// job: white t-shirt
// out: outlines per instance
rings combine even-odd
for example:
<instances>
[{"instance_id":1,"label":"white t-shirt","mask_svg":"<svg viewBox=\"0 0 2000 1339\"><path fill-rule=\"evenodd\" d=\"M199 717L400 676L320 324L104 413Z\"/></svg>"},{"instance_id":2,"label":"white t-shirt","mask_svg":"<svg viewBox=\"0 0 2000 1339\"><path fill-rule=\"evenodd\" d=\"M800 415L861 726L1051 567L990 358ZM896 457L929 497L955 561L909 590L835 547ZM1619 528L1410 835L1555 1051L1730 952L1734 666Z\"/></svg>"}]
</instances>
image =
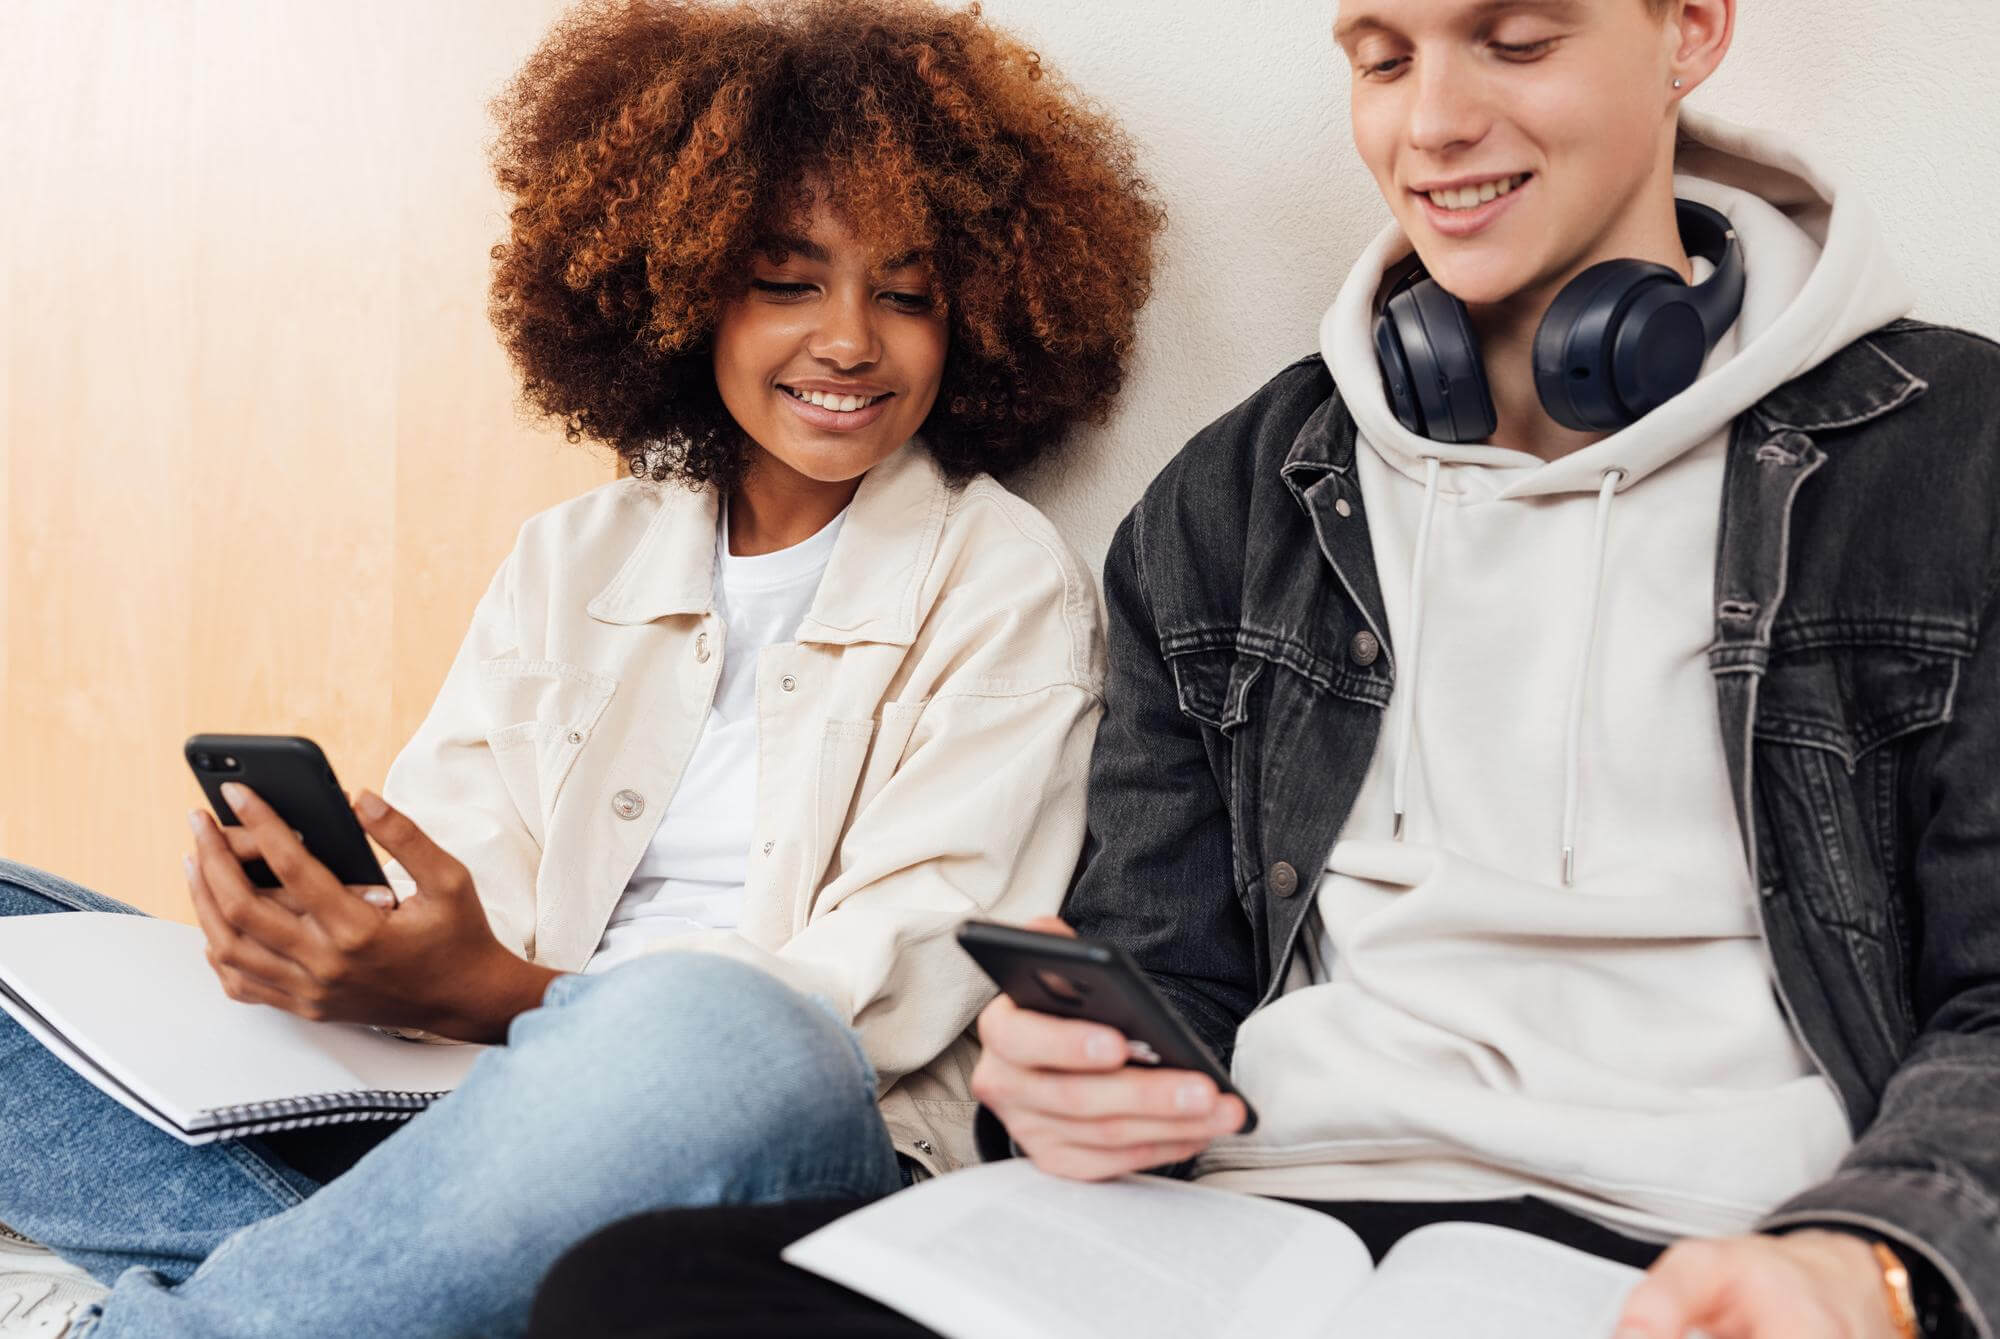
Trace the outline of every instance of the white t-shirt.
<instances>
[{"instance_id":1,"label":"white t-shirt","mask_svg":"<svg viewBox=\"0 0 2000 1339\"><path fill-rule=\"evenodd\" d=\"M727 505L718 529L714 591L727 634L715 698L692 757L585 970L597 973L636 957L661 939L704 929L730 928L738 924L756 812L757 768L756 664L764 647L792 640L811 606L846 515L843 511L807 541L764 556L733 556L728 551Z\"/></svg>"}]
</instances>

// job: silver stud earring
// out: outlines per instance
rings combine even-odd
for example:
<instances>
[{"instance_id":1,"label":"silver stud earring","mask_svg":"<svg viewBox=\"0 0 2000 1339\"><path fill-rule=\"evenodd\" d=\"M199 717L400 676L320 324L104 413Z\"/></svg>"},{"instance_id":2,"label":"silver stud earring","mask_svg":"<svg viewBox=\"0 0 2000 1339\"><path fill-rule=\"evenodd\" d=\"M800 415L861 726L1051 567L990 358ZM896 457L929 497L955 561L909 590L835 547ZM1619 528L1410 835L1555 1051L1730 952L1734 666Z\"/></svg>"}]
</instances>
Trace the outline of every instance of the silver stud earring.
<instances>
[{"instance_id":1,"label":"silver stud earring","mask_svg":"<svg viewBox=\"0 0 2000 1339\"><path fill-rule=\"evenodd\" d=\"M1680 79L1677 78L1673 80L1672 85L1673 89L1678 90L1682 88L1684 82Z\"/></svg>"}]
</instances>

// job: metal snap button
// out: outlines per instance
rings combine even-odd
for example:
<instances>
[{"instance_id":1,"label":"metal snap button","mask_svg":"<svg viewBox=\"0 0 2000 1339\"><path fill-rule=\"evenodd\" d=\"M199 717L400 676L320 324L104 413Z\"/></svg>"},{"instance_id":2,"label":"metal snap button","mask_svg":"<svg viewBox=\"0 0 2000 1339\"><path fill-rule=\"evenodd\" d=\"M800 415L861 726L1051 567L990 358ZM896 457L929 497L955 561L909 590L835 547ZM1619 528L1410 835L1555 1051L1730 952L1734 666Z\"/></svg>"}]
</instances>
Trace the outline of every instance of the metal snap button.
<instances>
[{"instance_id":1,"label":"metal snap button","mask_svg":"<svg viewBox=\"0 0 2000 1339\"><path fill-rule=\"evenodd\" d=\"M1295 869L1287 862L1279 861L1272 866L1269 879L1270 887L1275 894L1281 897L1291 897L1297 890L1299 881Z\"/></svg>"},{"instance_id":2,"label":"metal snap button","mask_svg":"<svg viewBox=\"0 0 2000 1339\"><path fill-rule=\"evenodd\" d=\"M781 681L781 687L784 692L791 692L795 690L797 686L797 682L795 678L791 676L784 676Z\"/></svg>"},{"instance_id":3,"label":"metal snap button","mask_svg":"<svg viewBox=\"0 0 2000 1339\"><path fill-rule=\"evenodd\" d=\"M573 730L568 732L567 739L570 744L575 745L583 742L584 736L581 731Z\"/></svg>"},{"instance_id":4,"label":"metal snap button","mask_svg":"<svg viewBox=\"0 0 2000 1339\"><path fill-rule=\"evenodd\" d=\"M698 663L705 663L712 657L708 647L708 634L704 632L697 635L695 643L695 657Z\"/></svg>"},{"instance_id":5,"label":"metal snap button","mask_svg":"<svg viewBox=\"0 0 2000 1339\"><path fill-rule=\"evenodd\" d=\"M1345 498L1335 500L1334 509L1340 517L1345 518L1352 516L1352 507Z\"/></svg>"},{"instance_id":6,"label":"metal snap button","mask_svg":"<svg viewBox=\"0 0 2000 1339\"><path fill-rule=\"evenodd\" d=\"M930 1141L923 1139L916 1139L914 1143L915 1148L926 1155L935 1155L935 1147Z\"/></svg>"},{"instance_id":7,"label":"metal snap button","mask_svg":"<svg viewBox=\"0 0 2000 1339\"><path fill-rule=\"evenodd\" d=\"M1350 641L1348 654L1351 661L1358 666L1367 667L1376 662L1381 652L1381 646L1377 637L1371 631L1363 630L1356 633Z\"/></svg>"},{"instance_id":8,"label":"metal snap button","mask_svg":"<svg viewBox=\"0 0 2000 1339\"><path fill-rule=\"evenodd\" d=\"M771 840L766 840L761 847L763 854L768 855L774 850L775 842Z\"/></svg>"},{"instance_id":9,"label":"metal snap button","mask_svg":"<svg viewBox=\"0 0 2000 1339\"><path fill-rule=\"evenodd\" d=\"M646 804L642 795L632 789L623 789L616 793L612 800L612 807L620 819L630 820L640 816Z\"/></svg>"}]
</instances>

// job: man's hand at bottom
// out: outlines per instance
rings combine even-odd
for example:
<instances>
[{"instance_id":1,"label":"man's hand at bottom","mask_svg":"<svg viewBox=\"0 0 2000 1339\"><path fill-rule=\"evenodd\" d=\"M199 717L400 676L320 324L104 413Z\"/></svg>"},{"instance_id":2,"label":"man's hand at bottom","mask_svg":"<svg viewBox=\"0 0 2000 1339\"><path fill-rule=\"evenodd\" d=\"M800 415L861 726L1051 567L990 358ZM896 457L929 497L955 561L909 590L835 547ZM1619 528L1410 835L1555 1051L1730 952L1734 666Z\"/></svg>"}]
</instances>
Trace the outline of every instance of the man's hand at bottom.
<instances>
[{"instance_id":1,"label":"man's hand at bottom","mask_svg":"<svg viewBox=\"0 0 2000 1339\"><path fill-rule=\"evenodd\" d=\"M1668 1249L1630 1296L1616 1331L1616 1339L1681 1339L1697 1332L1713 1339L1898 1339L1899 1331L1879 1264L1868 1241L1839 1231L1810 1229L1785 1234L1685 1240Z\"/></svg>"},{"instance_id":2,"label":"man's hand at bottom","mask_svg":"<svg viewBox=\"0 0 2000 1339\"><path fill-rule=\"evenodd\" d=\"M1215 1137L1238 1130L1246 1117L1241 1098L1220 1094L1211 1079L1199 1073L1128 1066L1126 1039L1113 1027L1021 1009L1003 993L984 1009L977 1023L983 1049L971 1080L972 1093L1001 1119L1016 1144L1044 1171L1078 1180L1100 1180L1181 1161L1202 1151ZM1059 919L1047 917L1028 922L1027 929L1066 934L1074 933Z\"/></svg>"}]
</instances>

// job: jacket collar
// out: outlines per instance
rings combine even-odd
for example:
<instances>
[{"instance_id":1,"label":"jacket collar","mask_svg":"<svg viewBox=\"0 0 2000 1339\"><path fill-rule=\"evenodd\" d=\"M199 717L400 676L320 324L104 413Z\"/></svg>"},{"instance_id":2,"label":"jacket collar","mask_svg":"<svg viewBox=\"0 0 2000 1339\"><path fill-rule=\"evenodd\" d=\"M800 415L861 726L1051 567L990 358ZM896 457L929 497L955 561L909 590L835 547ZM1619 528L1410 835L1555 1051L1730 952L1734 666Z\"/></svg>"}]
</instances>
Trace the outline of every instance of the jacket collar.
<instances>
[{"instance_id":1,"label":"jacket collar","mask_svg":"<svg viewBox=\"0 0 2000 1339\"><path fill-rule=\"evenodd\" d=\"M1929 384L1906 369L1869 338L1855 340L1807 372L1774 388L1751 408L1771 428L1810 432L1857 425L1892 411L1927 390ZM1300 499L1312 484L1329 472L1346 473L1353 464L1357 438L1352 417L1338 408L1339 394L1334 390L1300 428L1281 468L1282 475Z\"/></svg>"},{"instance_id":2,"label":"jacket collar","mask_svg":"<svg viewBox=\"0 0 2000 1339\"><path fill-rule=\"evenodd\" d=\"M1303 504L1305 494L1312 485L1329 473L1347 474L1353 466L1356 448L1357 430L1353 418L1345 410L1337 390L1331 391L1300 427L1281 467L1281 476Z\"/></svg>"},{"instance_id":3,"label":"jacket collar","mask_svg":"<svg viewBox=\"0 0 2000 1339\"><path fill-rule=\"evenodd\" d=\"M799 641L839 645L871 641L909 646L915 639L922 588L935 558L951 491L929 452L913 440L864 476L849 509L814 601L799 629ZM614 624L640 624L671 615L706 614L714 610L713 584L720 495L713 488L656 485L657 509L643 534L614 577L585 607L590 616Z\"/></svg>"},{"instance_id":4,"label":"jacket collar","mask_svg":"<svg viewBox=\"0 0 2000 1339\"><path fill-rule=\"evenodd\" d=\"M1890 412L1927 390L1929 384L1899 364L1872 340L1865 336L1846 345L1817 366L1772 390L1751 408L1769 427L1806 433L1854 426Z\"/></svg>"}]
</instances>

